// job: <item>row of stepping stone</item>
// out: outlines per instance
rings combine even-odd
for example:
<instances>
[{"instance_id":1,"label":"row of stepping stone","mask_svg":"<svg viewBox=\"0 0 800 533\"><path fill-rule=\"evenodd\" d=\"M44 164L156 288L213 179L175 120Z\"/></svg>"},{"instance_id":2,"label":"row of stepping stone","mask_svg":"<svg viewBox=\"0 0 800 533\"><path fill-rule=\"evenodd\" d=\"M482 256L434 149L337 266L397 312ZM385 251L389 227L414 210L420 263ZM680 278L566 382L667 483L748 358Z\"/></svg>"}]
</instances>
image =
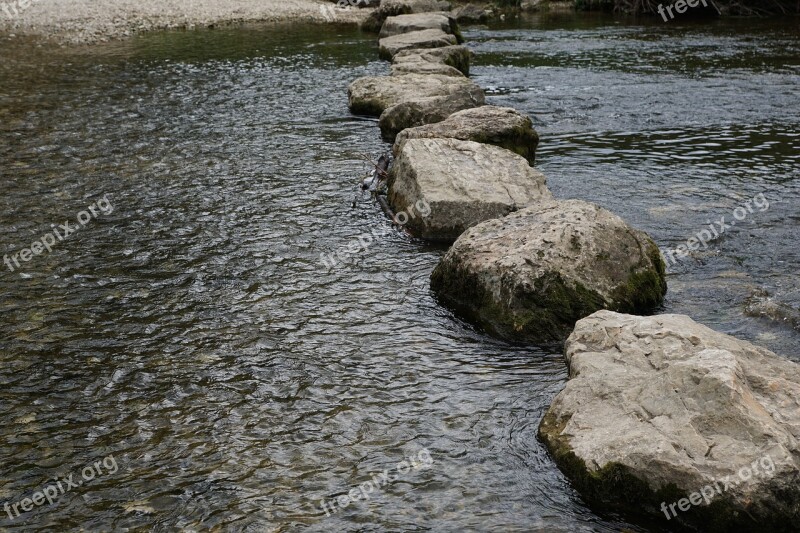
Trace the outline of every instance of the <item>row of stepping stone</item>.
<instances>
[{"instance_id":1,"label":"row of stepping stone","mask_svg":"<svg viewBox=\"0 0 800 533\"><path fill-rule=\"evenodd\" d=\"M425 12L386 17L380 32L379 55L392 62L389 75L358 78L349 87L349 105L352 113L378 116L382 137L393 144L395 159L390 171L388 201L397 213L422 200L432 208L429 216L412 219L407 227L415 236L432 241L455 243L432 275L432 286L442 302L472 322L500 337L540 342L563 341L577 320L603 308L623 312L644 312L660 304L666 291L665 269L657 246L646 234L627 225L621 218L599 207L579 200L561 201L553 199L543 174L533 168L538 138L530 118L513 109L486 105L483 90L468 77L471 53L463 44L456 22L445 12Z\"/></svg>"}]
</instances>

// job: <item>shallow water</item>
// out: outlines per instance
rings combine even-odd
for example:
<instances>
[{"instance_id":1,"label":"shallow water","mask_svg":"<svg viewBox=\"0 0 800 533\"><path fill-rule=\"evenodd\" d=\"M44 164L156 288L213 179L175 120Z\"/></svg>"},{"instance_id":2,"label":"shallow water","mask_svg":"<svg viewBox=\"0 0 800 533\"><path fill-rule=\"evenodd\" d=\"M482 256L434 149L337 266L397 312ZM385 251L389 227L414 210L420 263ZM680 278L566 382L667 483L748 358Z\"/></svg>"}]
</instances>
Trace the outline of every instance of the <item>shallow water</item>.
<instances>
[{"instance_id":1,"label":"shallow water","mask_svg":"<svg viewBox=\"0 0 800 533\"><path fill-rule=\"evenodd\" d=\"M367 168L364 158L383 151L375 121L352 117L346 109L346 85L356 77L388 70L376 57L375 38L347 28L253 27L239 30L157 33L95 49L63 49L4 43L0 51L0 240L3 254L17 252L107 194L114 208L14 271L0 266L0 395L7 418L0 429L0 502L16 502L111 454L118 467L12 520L0 511L0 528L30 531L85 529L281 531L490 530L517 531L642 531L646 528L587 508L536 441L537 423L567 377L561 356L552 349L510 346L465 326L433 301L427 278L443 251L391 230L378 208L365 198L352 208L357 183ZM787 24L639 25L609 18L565 16L470 29L464 33L478 55L472 72L496 105L511 105L533 115L542 138L537 161L556 196L595 200L652 234L662 248L673 247L761 192L770 201L706 251L673 266L665 312L679 312L796 358L800 339L793 331L742 316L741 305L752 287L765 287L788 303L800 304L797 282L799 73L800 51L796 28ZM327 516L319 501L331 501L422 450L430 452L431 465L419 464L360 501ZM387 231L353 262L328 272L318 259L379 226Z\"/></svg>"}]
</instances>

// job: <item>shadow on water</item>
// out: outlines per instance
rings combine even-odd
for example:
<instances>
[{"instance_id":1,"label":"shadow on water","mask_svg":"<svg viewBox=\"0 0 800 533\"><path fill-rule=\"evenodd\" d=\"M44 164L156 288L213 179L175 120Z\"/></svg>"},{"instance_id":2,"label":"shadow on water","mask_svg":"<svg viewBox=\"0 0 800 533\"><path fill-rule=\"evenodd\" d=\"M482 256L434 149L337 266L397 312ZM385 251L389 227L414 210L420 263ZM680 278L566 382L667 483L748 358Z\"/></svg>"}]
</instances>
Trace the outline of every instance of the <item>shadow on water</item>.
<instances>
[{"instance_id":1,"label":"shadow on water","mask_svg":"<svg viewBox=\"0 0 800 533\"><path fill-rule=\"evenodd\" d=\"M5 43L0 50L0 241L4 254L18 251L107 193L115 208L15 271L0 271L0 399L8 416L0 432L0 502L21 500L51 481L113 453L120 468L15 519L0 515L0 525L12 530L93 529L360 530L642 531L614 516L598 516L584 505L535 439L538 421L567 378L562 356L554 351L507 345L473 330L434 303L427 278L443 252L390 229L349 263L328 270L319 255L335 251L387 220L366 198L351 208L356 185L366 169L362 156L385 150L374 120L354 119L346 108L346 85L356 77L387 71L376 58L374 38L351 29L292 26L158 33L90 49L64 49ZM535 116L542 139L539 161L556 195L597 201L653 234L661 246L674 246L701 229L706 218L731 212L741 200L765 192L771 207L748 217L745 226L674 268L667 308L789 354L797 354L797 336L742 316L740 302L750 286L766 287L796 305L797 139L797 68L780 59L797 52L797 40L777 25L740 32L727 25L683 27L660 34L654 27L591 18L589 22L527 21L525 26L469 29L467 38L478 53L474 78L491 93L491 103L514 106ZM422 449L430 451L433 465L399 477L369 498L327 516L319 502L336 498ZM698 66L659 62L654 47L631 67L630 56L648 44L683 50L700 43L733 71L699 53ZM755 43L765 60L758 66L739 60Z\"/></svg>"}]
</instances>

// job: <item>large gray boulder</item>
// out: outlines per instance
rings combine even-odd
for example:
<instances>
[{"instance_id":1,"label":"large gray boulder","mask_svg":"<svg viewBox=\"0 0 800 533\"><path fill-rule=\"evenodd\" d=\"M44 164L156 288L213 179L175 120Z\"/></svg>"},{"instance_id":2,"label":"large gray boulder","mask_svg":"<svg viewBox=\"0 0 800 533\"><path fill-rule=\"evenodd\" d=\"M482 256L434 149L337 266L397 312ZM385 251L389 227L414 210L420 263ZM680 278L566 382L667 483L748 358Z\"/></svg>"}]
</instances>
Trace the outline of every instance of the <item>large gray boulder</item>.
<instances>
[{"instance_id":1,"label":"large gray boulder","mask_svg":"<svg viewBox=\"0 0 800 533\"><path fill-rule=\"evenodd\" d=\"M349 107L352 113L379 116L388 108L403 102L434 97L458 97L461 93L483 102L483 93L475 83L465 78L441 75L423 75L410 73L396 76L362 77L352 82L348 89Z\"/></svg>"},{"instance_id":2,"label":"large gray boulder","mask_svg":"<svg viewBox=\"0 0 800 533\"><path fill-rule=\"evenodd\" d=\"M387 18L384 23L379 34L380 39L396 35L417 31L433 29L437 29L446 33L457 34L457 26L456 22L444 13L420 13L416 14L399 15Z\"/></svg>"},{"instance_id":3,"label":"large gray boulder","mask_svg":"<svg viewBox=\"0 0 800 533\"><path fill-rule=\"evenodd\" d=\"M800 512L800 366L765 349L712 330L683 315L634 316L602 310L578 322L565 347L570 379L544 416L538 433L555 460L589 502L634 513L647 512L669 523L698 526L704 531L798 531Z\"/></svg>"},{"instance_id":4,"label":"large gray boulder","mask_svg":"<svg viewBox=\"0 0 800 533\"><path fill-rule=\"evenodd\" d=\"M546 185L546 178L527 164L526 160L506 150L492 146L453 139L410 139L401 147L390 171L388 196L390 204L396 212L403 211L408 206L423 202L429 206L430 215L410 220L406 227L418 237L435 241L452 242L467 229L483 221L503 216L518 209L550 200L552 196Z\"/></svg>"},{"instance_id":5,"label":"large gray boulder","mask_svg":"<svg viewBox=\"0 0 800 533\"><path fill-rule=\"evenodd\" d=\"M430 49L409 49L398 52L393 58L392 73L396 75L405 72L424 72L428 65L442 65L454 68L461 72L464 76L469 76L471 53L464 45L456 45Z\"/></svg>"},{"instance_id":6,"label":"large gray boulder","mask_svg":"<svg viewBox=\"0 0 800 533\"><path fill-rule=\"evenodd\" d=\"M445 12L451 10L451 4L449 1L437 0L382 0L380 7L373 11L361 25L362 29L366 31L378 32L381 29L384 22L388 17L406 14L433 12Z\"/></svg>"},{"instance_id":7,"label":"large gray boulder","mask_svg":"<svg viewBox=\"0 0 800 533\"><path fill-rule=\"evenodd\" d=\"M484 93L477 84L465 78L450 77L450 79L457 80L462 83L452 85L449 94L442 96L428 97L408 100L389 107L381 114L379 122L382 138L388 142L393 142L397 134L405 129L442 121L455 112L484 105L485 101Z\"/></svg>"},{"instance_id":8,"label":"large gray boulder","mask_svg":"<svg viewBox=\"0 0 800 533\"><path fill-rule=\"evenodd\" d=\"M563 340L578 320L600 309L609 309L625 312L647 312L660 304L666 291L665 267L658 248L648 235L627 225L620 217L595 205L577 199L539 204L513 213L501 219L484 222L468 230L459 237L434 270L430 284L443 303L494 335L508 339L543 343ZM421 141L412 138L403 144Z\"/></svg>"},{"instance_id":9,"label":"large gray boulder","mask_svg":"<svg viewBox=\"0 0 800 533\"><path fill-rule=\"evenodd\" d=\"M395 151L405 140L413 138L453 138L495 145L508 149L526 158L532 166L535 158L535 151L540 138L534 129L530 118L513 109L486 105L454 113L441 122L403 130L396 136Z\"/></svg>"},{"instance_id":10,"label":"large gray boulder","mask_svg":"<svg viewBox=\"0 0 800 533\"><path fill-rule=\"evenodd\" d=\"M380 39L379 42L379 55L381 59L392 60L397 53L403 50L439 48L458 44L457 37L438 29L429 29L406 33Z\"/></svg>"}]
</instances>

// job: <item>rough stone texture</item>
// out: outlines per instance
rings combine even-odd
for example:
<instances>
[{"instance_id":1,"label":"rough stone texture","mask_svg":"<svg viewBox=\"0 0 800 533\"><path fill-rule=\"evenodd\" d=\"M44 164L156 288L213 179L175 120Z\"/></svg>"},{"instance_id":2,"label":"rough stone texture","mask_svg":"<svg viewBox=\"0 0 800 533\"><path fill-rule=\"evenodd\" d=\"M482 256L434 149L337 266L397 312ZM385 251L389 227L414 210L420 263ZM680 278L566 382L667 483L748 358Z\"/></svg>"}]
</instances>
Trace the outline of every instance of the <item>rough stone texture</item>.
<instances>
[{"instance_id":1,"label":"rough stone texture","mask_svg":"<svg viewBox=\"0 0 800 533\"><path fill-rule=\"evenodd\" d=\"M469 72L471 53L465 46L459 45L438 48L417 50L411 49L398 52L393 58L392 73L397 68L399 72L407 69L413 71L417 68L425 70L425 64L441 64L452 67L458 70L465 76L469 76Z\"/></svg>"},{"instance_id":2,"label":"rough stone texture","mask_svg":"<svg viewBox=\"0 0 800 533\"><path fill-rule=\"evenodd\" d=\"M411 139L402 146L391 168L389 180L389 201L396 213L422 200L430 206L430 216L411 219L406 226L415 235L429 240L451 242L468 228L486 220L503 216L517 209L552 199L544 176L531 168L524 159L506 150L478 143L453 139Z\"/></svg>"},{"instance_id":3,"label":"rough stone texture","mask_svg":"<svg viewBox=\"0 0 800 533\"><path fill-rule=\"evenodd\" d=\"M539 141L538 135L534 129L530 118L513 109L487 105L454 113L442 122L403 130L396 136L395 151L404 140L411 138L453 138L495 145L508 149L526 158L532 166L535 158L535 151Z\"/></svg>"},{"instance_id":4,"label":"rough stone texture","mask_svg":"<svg viewBox=\"0 0 800 533\"><path fill-rule=\"evenodd\" d=\"M379 40L379 55L381 59L392 60L397 53L403 50L418 49L426 49L444 47L458 44L457 39L455 36L436 29L431 30L426 30L416 31L384 38Z\"/></svg>"},{"instance_id":5,"label":"rough stone texture","mask_svg":"<svg viewBox=\"0 0 800 533\"><path fill-rule=\"evenodd\" d=\"M469 97L482 102L483 93L475 83L468 79L450 76L438 75L407 74L396 76L368 77L360 78L351 83L348 90L350 111L354 113L379 116L388 108L404 102L435 97L451 97L456 100L463 99L465 94Z\"/></svg>"},{"instance_id":6,"label":"rough stone texture","mask_svg":"<svg viewBox=\"0 0 800 533\"><path fill-rule=\"evenodd\" d=\"M399 103L387 108L381 115L379 121L382 138L388 142L393 142L397 134L404 129L439 122L458 111L484 105L485 101L484 93L477 84L465 78L450 77L449 79L460 81L463 83L452 85L449 95L414 99Z\"/></svg>"},{"instance_id":7,"label":"rough stone texture","mask_svg":"<svg viewBox=\"0 0 800 533\"><path fill-rule=\"evenodd\" d=\"M797 531L800 514L800 366L765 349L712 330L682 315L640 317L602 311L578 322L565 347L571 378L545 415L538 432L558 464L590 502L647 512L666 521L661 502L668 505L707 487L708 500L683 513L678 507L672 521L697 524L705 531ZM723 489L726 476L736 484Z\"/></svg>"},{"instance_id":8,"label":"rough stone texture","mask_svg":"<svg viewBox=\"0 0 800 533\"><path fill-rule=\"evenodd\" d=\"M384 22L388 17L406 14L433 12L445 12L451 10L451 5L449 1L433 0L382 0L380 7L373 11L361 25L362 29L366 31L379 32Z\"/></svg>"},{"instance_id":9,"label":"rough stone texture","mask_svg":"<svg viewBox=\"0 0 800 533\"><path fill-rule=\"evenodd\" d=\"M455 18L460 23L470 23L485 22L493 16L493 11L484 7L471 4L467 4L454 8L451 12L451 16Z\"/></svg>"},{"instance_id":10,"label":"rough stone texture","mask_svg":"<svg viewBox=\"0 0 800 533\"><path fill-rule=\"evenodd\" d=\"M383 38L410 32L433 29L437 29L447 33L456 34L451 29L451 22L455 24L454 20L451 21L450 17L443 13L422 13L416 14L400 15L386 18L378 37Z\"/></svg>"},{"instance_id":11,"label":"rough stone texture","mask_svg":"<svg viewBox=\"0 0 800 533\"><path fill-rule=\"evenodd\" d=\"M395 62L391 66L391 76L397 76L411 73L424 75L433 74L457 77L465 77L463 73L457 69L453 67L440 62L433 62L420 59L416 61L411 60L400 63Z\"/></svg>"},{"instance_id":12,"label":"rough stone texture","mask_svg":"<svg viewBox=\"0 0 800 533\"><path fill-rule=\"evenodd\" d=\"M643 232L630 227L618 216L595 205L577 199L541 204L518 211L498 220L491 220L473 227L460 236L432 273L431 286L442 302L493 334L503 338L536 342L561 341L568 335L576 321L603 308L626 312L646 312L660 304L666 291L665 267L655 243Z\"/></svg>"}]
</instances>

